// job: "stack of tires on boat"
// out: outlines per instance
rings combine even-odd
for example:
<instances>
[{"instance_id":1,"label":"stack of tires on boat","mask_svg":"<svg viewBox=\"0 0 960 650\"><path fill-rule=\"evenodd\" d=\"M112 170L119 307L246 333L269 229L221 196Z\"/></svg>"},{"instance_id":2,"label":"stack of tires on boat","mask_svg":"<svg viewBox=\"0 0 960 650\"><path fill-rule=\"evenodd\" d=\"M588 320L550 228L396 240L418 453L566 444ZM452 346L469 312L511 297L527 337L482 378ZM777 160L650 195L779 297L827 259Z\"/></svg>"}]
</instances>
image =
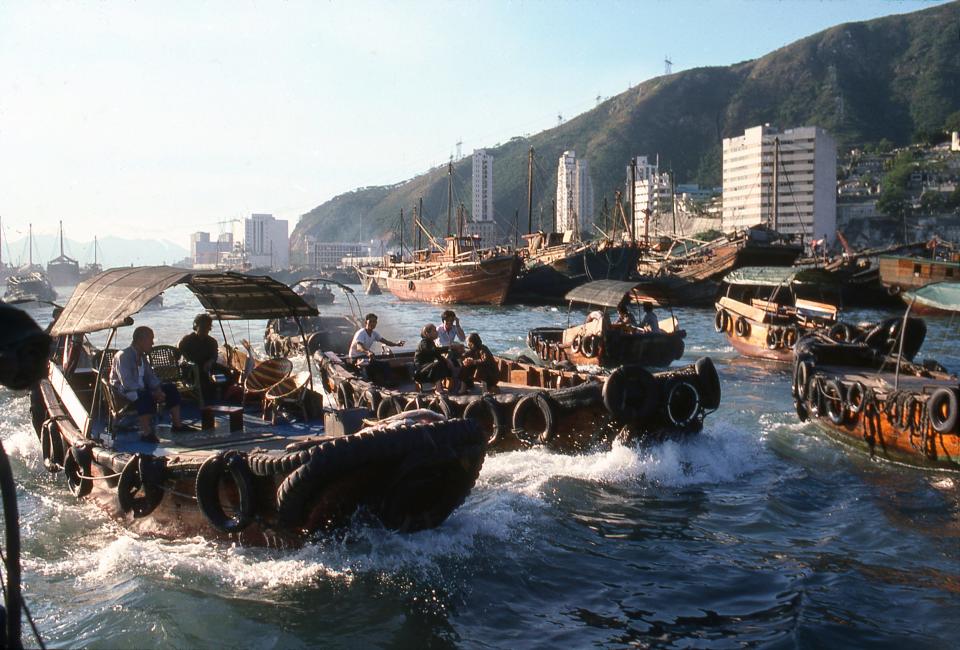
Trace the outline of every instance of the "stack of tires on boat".
<instances>
[{"instance_id":1,"label":"stack of tires on boat","mask_svg":"<svg viewBox=\"0 0 960 650\"><path fill-rule=\"evenodd\" d=\"M803 421L811 419L832 436L842 442L866 449L872 456L907 464L960 470L960 417L958 380L935 361L913 362L926 334L926 325L921 319L911 318L885 320L866 332L853 330L844 334L849 340L837 341L821 333L803 337L796 346L792 389L798 416Z\"/></svg>"},{"instance_id":2,"label":"stack of tires on boat","mask_svg":"<svg viewBox=\"0 0 960 650\"><path fill-rule=\"evenodd\" d=\"M451 417L461 417L477 422L488 437L488 444L495 450L517 449L534 445L545 445L559 450L578 451L609 443L619 435L621 440L699 432L706 415L720 405L720 382L712 360L706 357L684 367L653 373L638 365L621 365L606 376L497 358L502 390L497 393L450 395L402 388L413 385L394 377L390 387L375 384L366 379L357 368L329 352L322 361L321 375L324 388L341 408L364 407L375 417L382 419L409 409L425 407ZM393 372L398 373L411 366L395 358Z\"/></svg>"}]
</instances>

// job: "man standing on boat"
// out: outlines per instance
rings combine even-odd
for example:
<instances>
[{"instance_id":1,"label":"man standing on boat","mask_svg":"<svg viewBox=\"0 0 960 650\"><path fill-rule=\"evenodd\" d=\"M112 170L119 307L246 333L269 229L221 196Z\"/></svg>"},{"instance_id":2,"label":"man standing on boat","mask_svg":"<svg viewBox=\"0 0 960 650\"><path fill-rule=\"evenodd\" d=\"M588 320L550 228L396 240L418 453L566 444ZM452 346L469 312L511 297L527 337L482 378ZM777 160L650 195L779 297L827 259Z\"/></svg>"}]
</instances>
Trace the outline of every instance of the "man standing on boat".
<instances>
[{"instance_id":1,"label":"man standing on boat","mask_svg":"<svg viewBox=\"0 0 960 650\"><path fill-rule=\"evenodd\" d=\"M170 408L173 432L191 431L189 427L185 426L180 417L180 396L174 384L160 382L151 365L148 356L153 347L154 333L149 327L141 326L134 329L131 346L115 354L111 368L110 377L111 386L119 393L135 404L140 420L141 440L155 443L159 441L153 430L152 421L158 403L163 403Z\"/></svg>"},{"instance_id":2,"label":"man standing on boat","mask_svg":"<svg viewBox=\"0 0 960 650\"><path fill-rule=\"evenodd\" d=\"M375 331L378 321L377 314L370 313L365 316L365 326L358 330L353 337L349 349L349 356L358 366L365 367L368 379L372 381L381 380L389 370L389 364L378 360L373 350L373 345L378 342L385 346L398 347L405 345L405 341L394 342L383 337Z\"/></svg>"},{"instance_id":3,"label":"man standing on boat","mask_svg":"<svg viewBox=\"0 0 960 650\"><path fill-rule=\"evenodd\" d=\"M453 310L445 310L441 315L441 319L442 323L437 327L438 336L437 344L442 347L448 347L455 343L458 339L462 344L467 340L464 332L460 325L459 319Z\"/></svg>"}]
</instances>

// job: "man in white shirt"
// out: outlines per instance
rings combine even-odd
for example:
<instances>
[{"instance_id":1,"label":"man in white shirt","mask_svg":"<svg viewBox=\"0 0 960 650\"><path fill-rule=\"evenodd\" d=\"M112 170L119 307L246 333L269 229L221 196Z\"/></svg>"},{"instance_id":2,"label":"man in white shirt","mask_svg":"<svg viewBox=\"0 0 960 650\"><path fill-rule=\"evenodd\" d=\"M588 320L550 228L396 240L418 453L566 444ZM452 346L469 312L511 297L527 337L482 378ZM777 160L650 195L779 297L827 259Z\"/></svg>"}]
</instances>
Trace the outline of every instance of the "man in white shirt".
<instances>
[{"instance_id":1,"label":"man in white shirt","mask_svg":"<svg viewBox=\"0 0 960 650\"><path fill-rule=\"evenodd\" d=\"M351 342L348 355L352 359L359 365L366 367L367 377L372 381L377 377L381 377L389 370L389 365L381 361L376 360L376 355L373 350L373 345L378 342L385 346L396 347L406 345L404 340L394 342L383 337L375 330L379 319L374 313L370 313L365 316L365 326L356 332Z\"/></svg>"},{"instance_id":2,"label":"man in white shirt","mask_svg":"<svg viewBox=\"0 0 960 650\"><path fill-rule=\"evenodd\" d=\"M448 347L455 343L458 339L462 344L467 340L464 332L460 325L459 319L453 310L445 310L441 315L441 324L436 327L439 335L437 342L438 346Z\"/></svg>"}]
</instances>

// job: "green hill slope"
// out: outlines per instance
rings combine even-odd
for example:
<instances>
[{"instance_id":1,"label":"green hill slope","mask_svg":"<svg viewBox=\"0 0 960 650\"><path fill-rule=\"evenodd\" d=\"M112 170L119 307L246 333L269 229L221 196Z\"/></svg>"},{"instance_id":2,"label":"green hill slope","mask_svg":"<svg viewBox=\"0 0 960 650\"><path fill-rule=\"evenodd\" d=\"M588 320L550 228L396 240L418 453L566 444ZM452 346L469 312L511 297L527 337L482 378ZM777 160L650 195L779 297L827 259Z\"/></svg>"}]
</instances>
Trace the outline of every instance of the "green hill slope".
<instances>
[{"instance_id":1,"label":"green hill slope","mask_svg":"<svg viewBox=\"0 0 960 650\"><path fill-rule=\"evenodd\" d=\"M876 142L885 137L896 145L909 143L914 132L941 129L948 115L960 109L960 3L952 3L909 14L840 25L801 40L755 60L724 67L699 68L652 79L555 128L487 149L494 158L495 213L502 233L513 232L515 211L519 211L522 231L526 232L527 196L527 153L530 146L536 150L535 197L535 225L542 213L549 223L556 186L556 162L564 150L574 150L589 161L597 208L624 186L625 168L631 155L660 156L661 168L673 170L678 182L720 183L722 138L741 134L747 128L765 122L784 127L820 125L836 137L841 146ZM426 220L436 234L446 229L447 169L438 168L394 186L367 188L340 195L303 215L290 242L295 247L306 233L328 241L354 241L365 238L396 232L401 207L407 215L422 195ZM472 160L467 158L454 164L454 195L470 207Z\"/></svg>"}]
</instances>

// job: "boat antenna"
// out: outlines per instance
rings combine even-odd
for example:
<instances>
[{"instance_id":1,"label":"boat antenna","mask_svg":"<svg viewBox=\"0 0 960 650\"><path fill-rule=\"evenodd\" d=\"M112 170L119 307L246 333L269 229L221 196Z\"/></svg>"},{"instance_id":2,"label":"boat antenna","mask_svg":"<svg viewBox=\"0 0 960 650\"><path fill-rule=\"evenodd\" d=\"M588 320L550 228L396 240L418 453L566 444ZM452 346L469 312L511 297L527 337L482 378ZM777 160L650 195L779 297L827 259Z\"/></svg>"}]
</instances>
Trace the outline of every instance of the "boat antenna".
<instances>
[{"instance_id":1,"label":"boat antenna","mask_svg":"<svg viewBox=\"0 0 960 650\"><path fill-rule=\"evenodd\" d=\"M514 248L519 248L518 238L519 240L519 210L515 208L514 236Z\"/></svg>"},{"instance_id":2,"label":"boat antenna","mask_svg":"<svg viewBox=\"0 0 960 650\"><path fill-rule=\"evenodd\" d=\"M452 195L452 173L453 169L452 164L452 156L451 159L448 163L448 198L447 223L446 236L449 237L452 233L451 229Z\"/></svg>"},{"instance_id":3,"label":"boat antenna","mask_svg":"<svg viewBox=\"0 0 960 650\"><path fill-rule=\"evenodd\" d=\"M532 212L533 190L533 167L534 149L532 145L528 152L528 194L527 198L528 208L528 234L532 234Z\"/></svg>"}]
</instances>

